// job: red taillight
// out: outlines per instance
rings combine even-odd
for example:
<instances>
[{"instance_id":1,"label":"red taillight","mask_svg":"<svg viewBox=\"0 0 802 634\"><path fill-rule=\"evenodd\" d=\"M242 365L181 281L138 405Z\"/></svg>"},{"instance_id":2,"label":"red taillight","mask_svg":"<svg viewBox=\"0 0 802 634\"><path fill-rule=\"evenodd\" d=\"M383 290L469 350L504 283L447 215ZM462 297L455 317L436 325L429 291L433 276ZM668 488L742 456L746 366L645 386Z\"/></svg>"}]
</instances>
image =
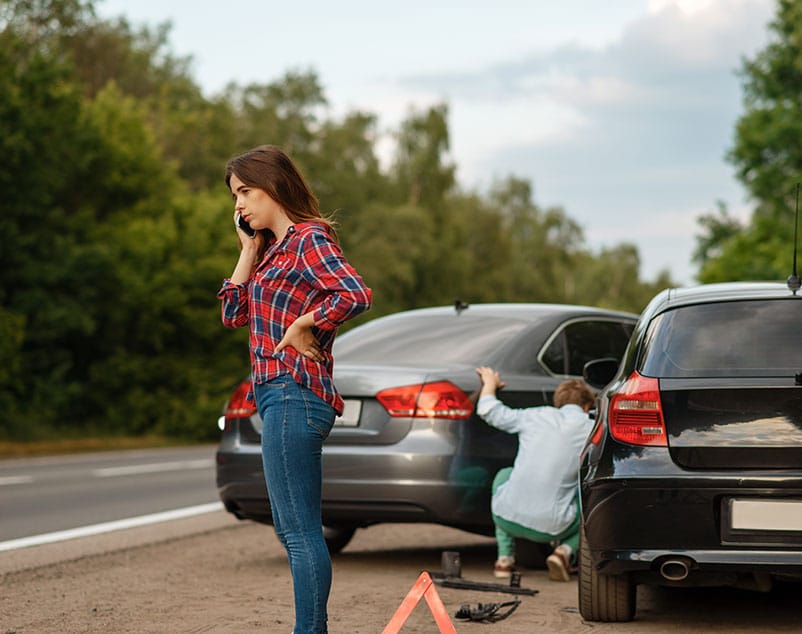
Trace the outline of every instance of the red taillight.
<instances>
[{"instance_id":1,"label":"red taillight","mask_svg":"<svg viewBox=\"0 0 802 634\"><path fill-rule=\"evenodd\" d=\"M611 434L615 439L628 444L667 446L666 432L660 396L658 379L645 377L634 371L627 380L611 399L609 409L609 425Z\"/></svg>"},{"instance_id":2,"label":"red taillight","mask_svg":"<svg viewBox=\"0 0 802 634\"><path fill-rule=\"evenodd\" d=\"M252 402L246 401L246 397L250 389L251 385L250 381L246 380L239 385L233 393L226 407L224 414L226 418L244 418L249 417L256 412L256 408Z\"/></svg>"},{"instance_id":3,"label":"red taillight","mask_svg":"<svg viewBox=\"0 0 802 634\"><path fill-rule=\"evenodd\" d=\"M392 417L440 418L455 419L467 419L473 411L473 405L464 392L448 381L440 382L421 384L386 389L376 395L377 400L381 403Z\"/></svg>"},{"instance_id":4,"label":"red taillight","mask_svg":"<svg viewBox=\"0 0 802 634\"><path fill-rule=\"evenodd\" d=\"M599 444L602 438L603 427L601 424L597 423L593 429L589 440L592 444L597 445Z\"/></svg>"}]
</instances>

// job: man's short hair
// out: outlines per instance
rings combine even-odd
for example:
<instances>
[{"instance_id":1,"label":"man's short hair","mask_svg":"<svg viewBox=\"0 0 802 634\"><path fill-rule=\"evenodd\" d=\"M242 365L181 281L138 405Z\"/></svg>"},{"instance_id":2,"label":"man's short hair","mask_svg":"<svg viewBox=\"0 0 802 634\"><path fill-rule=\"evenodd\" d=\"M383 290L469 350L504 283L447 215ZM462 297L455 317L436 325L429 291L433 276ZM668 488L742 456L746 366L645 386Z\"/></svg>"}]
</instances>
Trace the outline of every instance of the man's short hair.
<instances>
[{"instance_id":1,"label":"man's short hair","mask_svg":"<svg viewBox=\"0 0 802 634\"><path fill-rule=\"evenodd\" d=\"M567 404L576 404L583 408L587 405L593 406L595 400L595 396L592 390L582 380L576 379L569 379L559 384L554 393L553 400L555 407L559 408Z\"/></svg>"}]
</instances>

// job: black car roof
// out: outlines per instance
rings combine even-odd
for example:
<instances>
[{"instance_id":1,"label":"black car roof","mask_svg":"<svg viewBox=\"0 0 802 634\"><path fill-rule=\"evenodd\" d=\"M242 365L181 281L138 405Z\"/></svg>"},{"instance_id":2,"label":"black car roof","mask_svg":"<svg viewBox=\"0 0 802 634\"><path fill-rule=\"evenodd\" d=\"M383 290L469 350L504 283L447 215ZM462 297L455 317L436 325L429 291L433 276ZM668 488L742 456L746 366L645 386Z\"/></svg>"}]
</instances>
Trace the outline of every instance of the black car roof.
<instances>
[{"instance_id":1,"label":"black car roof","mask_svg":"<svg viewBox=\"0 0 802 634\"><path fill-rule=\"evenodd\" d=\"M774 282L728 282L724 283L708 284L691 287L667 289L655 296L644 311L644 316L650 316L660 312L680 306L702 303L712 303L742 300L797 298L802 299L802 296L793 294L784 283Z\"/></svg>"}]
</instances>

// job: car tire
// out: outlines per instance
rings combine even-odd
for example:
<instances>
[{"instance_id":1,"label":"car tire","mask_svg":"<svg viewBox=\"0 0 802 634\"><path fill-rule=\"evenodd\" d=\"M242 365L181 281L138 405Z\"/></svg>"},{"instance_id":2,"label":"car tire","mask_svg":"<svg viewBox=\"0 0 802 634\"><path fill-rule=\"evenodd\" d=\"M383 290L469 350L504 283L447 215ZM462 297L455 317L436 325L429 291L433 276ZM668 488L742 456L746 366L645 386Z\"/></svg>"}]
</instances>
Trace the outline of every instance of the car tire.
<instances>
[{"instance_id":1,"label":"car tire","mask_svg":"<svg viewBox=\"0 0 802 634\"><path fill-rule=\"evenodd\" d=\"M636 587L629 574L604 575L598 573L592 563L583 524L580 524L580 539L578 581L578 597L581 616L587 621L624 622L630 621L634 618L636 607Z\"/></svg>"},{"instance_id":2,"label":"car tire","mask_svg":"<svg viewBox=\"0 0 802 634\"><path fill-rule=\"evenodd\" d=\"M323 532L324 536L330 555L338 554L351 540L356 530L354 527L340 526L329 526L323 525Z\"/></svg>"}]
</instances>

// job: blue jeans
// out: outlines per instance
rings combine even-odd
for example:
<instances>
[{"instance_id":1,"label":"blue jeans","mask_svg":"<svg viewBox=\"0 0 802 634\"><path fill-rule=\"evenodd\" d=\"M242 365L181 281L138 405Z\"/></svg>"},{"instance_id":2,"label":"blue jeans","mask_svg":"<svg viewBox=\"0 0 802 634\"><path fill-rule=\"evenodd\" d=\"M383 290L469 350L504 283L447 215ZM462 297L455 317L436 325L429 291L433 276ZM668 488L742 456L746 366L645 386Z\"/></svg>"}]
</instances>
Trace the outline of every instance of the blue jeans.
<instances>
[{"instance_id":1,"label":"blue jeans","mask_svg":"<svg viewBox=\"0 0 802 634\"><path fill-rule=\"evenodd\" d=\"M299 385L288 375L283 375L255 387L256 403L263 422L262 435L262 460L276 534L287 551L293 581L295 610L295 634L325 634L327 630L327 605L331 584L331 560L322 532L321 514L322 444L333 426L335 415L333 408L308 389Z\"/></svg>"}]
</instances>

